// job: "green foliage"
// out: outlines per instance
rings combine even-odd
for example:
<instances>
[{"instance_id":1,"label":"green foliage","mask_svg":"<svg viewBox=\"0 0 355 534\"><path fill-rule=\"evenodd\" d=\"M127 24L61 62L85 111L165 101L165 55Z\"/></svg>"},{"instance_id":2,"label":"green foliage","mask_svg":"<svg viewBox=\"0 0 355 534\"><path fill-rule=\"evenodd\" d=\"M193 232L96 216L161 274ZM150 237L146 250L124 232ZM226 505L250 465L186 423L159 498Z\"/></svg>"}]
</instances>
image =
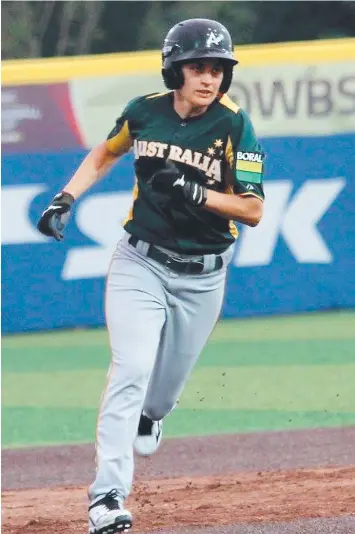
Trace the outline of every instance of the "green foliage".
<instances>
[{"instance_id":1,"label":"green foliage","mask_svg":"<svg viewBox=\"0 0 355 534\"><path fill-rule=\"evenodd\" d=\"M5 59L10 57L13 58L33 57L38 55L38 42L33 33L33 26L32 11L26 2L2 2L2 57Z\"/></svg>"},{"instance_id":2,"label":"green foliage","mask_svg":"<svg viewBox=\"0 0 355 534\"><path fill-rule=\"evenodd\" d=\"M168 30L180 20L197 17L217 19L229 29L236 45L240 44L305 40L350 36L355 36L355 2L343 1L316 2L312 1L289 2L271 1L134 1L105 1L101 2L57 1L23 1L19 2L7 1L2 2L2 58L13 58L115 52L143 49L159 49Z\"/></svg>"},{"instance_id":3,"label":"green foliage","mask_svg":"<svg viewBox=\"0 0 355 534\"><path fill-rule=\"evenodd\" d=\"M102 35L100 31L99 22L104 6L104 2L52 1L23 1L19 2L5 1L2 5L2 55L4 59L79 54L89 53L94 45L95 41Z\"/></svg>"},{"instance_id":4,"label":"green foliage","mask_svg":"<svg viewBox=\"0 0 355 534\"><path fill-rule=\"evenodd\" d=\"M229 320L219 322L201 356L181 396L178 407L166 421L164 436L176 436L242 432L264 430L355 425L355 391L353 384L355 365L354 340L354 312L337 312L332 313L313 313L292 316ZM103 329L90 329L4 336L2 343L2 447L31 446L60 443L93 442L100 396L104 387L110 358L107 332Z\"/></svg>"},{"instance_id":5,"label":"green foliage","mask_svg":"<svg viewBox=\"0 0 355 534\"><path fill-rule=\"evenodd\" d=\"M218 20L228 28L234 37L234 42L239 43L248 43L252 42L253 30L257 20L257 13L253 2L204 2L196 1L194 2L153 2L150 7L141 29L139 41L139 48L155 49L161 47L163 38L170 28L181 20L192 18L208 18Z\"/></svg>"}]
</instances>

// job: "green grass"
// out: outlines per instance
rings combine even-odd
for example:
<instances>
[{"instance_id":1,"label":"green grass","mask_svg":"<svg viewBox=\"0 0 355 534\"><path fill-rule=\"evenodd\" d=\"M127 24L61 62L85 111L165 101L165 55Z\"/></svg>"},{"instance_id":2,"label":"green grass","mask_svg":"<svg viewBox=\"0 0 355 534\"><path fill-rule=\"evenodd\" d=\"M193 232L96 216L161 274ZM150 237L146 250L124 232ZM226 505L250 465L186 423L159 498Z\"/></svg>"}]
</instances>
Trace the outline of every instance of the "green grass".
<instances>
[{"instance_id":1,"label":"green grass","mask_svg":"<svg viewBox=\"0 0 355 534\"><path fill-rule=\"evenodd\" d=\"M227 433L260 431L267 430L291 430L305 428L343 426L354 424L354 413L318 411L310 411L302 412L282 410L222 410L186 409L180 407L172 415L166 418L164 425L164 438L218 434ZM7 410L7 416L3 422L3 429L4 447L24 447L30 445L43 445L83 443L93 442L95 437L96 409L91 409L21 408L14 407ZM24 433L24 422L28 423Z\"/></svg>"},{"instance_id":2,"label":"green grass","mask_svg":"<svg viewBox=\"0 0 355 534\"><path fill-rule=\"evenodd\" d=\"M351 425L355 424L355 389L352 382L355 372L355 313L325 313L290 317L225 321L217 326L196 367L184 391L178 407L166 421L165 437L265 430ZM4 337L2 344L2 447L12 447L47 444L91 442L94 438L98 405L110 357L106 331L95 330L28 334Z\"/></svg>"}]
</instances>

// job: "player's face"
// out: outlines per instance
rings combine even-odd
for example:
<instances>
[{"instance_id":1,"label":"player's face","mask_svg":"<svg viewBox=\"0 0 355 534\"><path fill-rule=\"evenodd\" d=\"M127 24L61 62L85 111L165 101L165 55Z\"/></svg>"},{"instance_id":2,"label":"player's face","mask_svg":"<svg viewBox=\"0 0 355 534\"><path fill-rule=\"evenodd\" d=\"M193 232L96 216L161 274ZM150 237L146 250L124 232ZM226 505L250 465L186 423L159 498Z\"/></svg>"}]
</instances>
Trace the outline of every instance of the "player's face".
<instances>
[{"instance_id":1,"label":"player's face","mask_svg":"<svg viewBox=\"0 0 355 534\"><path fill-rule=\"evenodd\" d=\"M209 106L213 102L217 95L223 79L223 66L219 60L196 60L196 62L187 63L182 66L182 69L184 77L184 84L180 91L181 95L194 106L199 107Z\"/></svg>"}]
</instances>

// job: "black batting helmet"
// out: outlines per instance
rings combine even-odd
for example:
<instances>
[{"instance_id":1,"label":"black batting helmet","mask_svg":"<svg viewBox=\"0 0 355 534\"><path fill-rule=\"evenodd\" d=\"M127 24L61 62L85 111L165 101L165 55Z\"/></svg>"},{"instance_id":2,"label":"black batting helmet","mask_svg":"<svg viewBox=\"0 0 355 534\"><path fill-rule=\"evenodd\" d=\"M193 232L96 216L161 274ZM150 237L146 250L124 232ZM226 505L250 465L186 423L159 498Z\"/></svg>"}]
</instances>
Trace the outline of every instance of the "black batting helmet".
<instances>
[{"instance_id":1,"label":"black batting helmet","mask_svg":"<svg viewBox=\"0 0 355 534\"><path fill-rule=\"evenodd\" d=\"M233 67L238 63L233 56L233 46L230 34L226 28L217 21L205 19L190 19L176 24L168 33L164 41L162 52L162 60L163 64L162 73L165 85L170 89L178 89L183 86L184 81L181 67L181 63L197 59L221 59L224 65L224 74L222 83L220 89L221 93L226 93L230 86L232 79Z\"/></svg>"}]
</instances>

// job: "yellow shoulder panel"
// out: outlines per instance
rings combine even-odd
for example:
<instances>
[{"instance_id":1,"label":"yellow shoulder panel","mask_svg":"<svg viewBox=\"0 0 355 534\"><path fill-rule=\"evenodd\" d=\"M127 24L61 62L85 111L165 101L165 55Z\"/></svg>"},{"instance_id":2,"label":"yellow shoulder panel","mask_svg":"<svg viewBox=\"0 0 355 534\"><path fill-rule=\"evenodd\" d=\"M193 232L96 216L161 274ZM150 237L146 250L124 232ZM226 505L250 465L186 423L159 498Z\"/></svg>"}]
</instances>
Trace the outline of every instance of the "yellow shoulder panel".
<instances>
[{"instance_id":1,"label":"yellow shoulder panel","mask_svg":"<svg viewBox=\"0 0 355 534\"><path fill-rule=\"evenodd\" d=\"M219 102L226 107L236 113L238 113L240 109L240 107L231 100L227 95L223 95Z\"/></svg>"},{"instance_id":2,"label":"yellow shoulder panel","mask_svg":"<svg viewBox=\"0 0 355 534\"><path fill-rule=\"evenodd\" d=\"M227 145L226 144L225 154L225 158L228 163L229 166L232 170L233 164L233 151L232 142L230 136L228 136Z\"/></svg>"},{"instance_id":3,"label":"yellow shoulder panel","mask_svg":"<svg viewBox=\"0 0 355 534\"><path fill-rule=\"evenodd\" d=\"M132 192L132 204L127 215L122 224L123 228L126 224L126 223L133 219L133 208L135 200L137 199L139 194L139 190L137 180L135 177L135 183Z\"/></svg>"},{"instance_id":4,"label":"yellow shoulder panel","mask_svg":"<svg viewBox=\"0 0 355 534\"><path fill-rule=\"evenodd\" d=\"M109 151L118 156L122 155L129 151L133 144L133 140L130 134L129 130L128 121L126 120L123 125L121 129L115 136L111 138L106 141L107 147Z\"/></svg>"},{"instance_id":5,"label":"yellow shoulder panel","mask_svg":"<svg viewBox=\"0 0 355 534\"><path fill-rule=\"evenodd\" d=\"M234 238L234 239L238 239L237 238L239 234L236 224L232 221L229 221L229 230L231 234Z\"/></svg>"}]
</instances>

